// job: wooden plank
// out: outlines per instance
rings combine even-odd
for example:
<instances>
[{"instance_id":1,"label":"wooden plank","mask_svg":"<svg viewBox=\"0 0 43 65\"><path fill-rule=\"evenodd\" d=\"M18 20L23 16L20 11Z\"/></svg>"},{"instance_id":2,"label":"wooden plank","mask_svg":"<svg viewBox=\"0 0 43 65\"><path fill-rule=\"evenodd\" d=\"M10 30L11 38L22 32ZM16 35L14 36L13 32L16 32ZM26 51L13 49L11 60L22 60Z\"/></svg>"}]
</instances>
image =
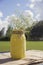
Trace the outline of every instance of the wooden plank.
<instances>
[{"instance_id":1,"label":"wooden plank","mask_svg":"<svg viewBox=\"0 0 43 65\"><path fill-rule=\"evenodd\" d=\"M30 50L26 51L26 57L18 60L15 60L11 59L10 52L6 53L0 53L0 65L30 65L34 64L41 63L43 62L43 51L35 50Z\"/></svg>"}]
</instances>

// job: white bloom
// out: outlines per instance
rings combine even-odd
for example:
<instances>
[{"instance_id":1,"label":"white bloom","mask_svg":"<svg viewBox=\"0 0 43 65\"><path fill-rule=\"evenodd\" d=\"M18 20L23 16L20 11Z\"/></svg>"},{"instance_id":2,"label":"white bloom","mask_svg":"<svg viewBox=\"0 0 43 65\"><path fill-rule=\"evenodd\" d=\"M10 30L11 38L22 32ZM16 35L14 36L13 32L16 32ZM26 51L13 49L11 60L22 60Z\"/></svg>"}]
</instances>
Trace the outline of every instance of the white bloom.
<instances>
[{"instance_id":1,"label":"white bloom","mask_svg":"<svg viewBox=\"0 0 43 65\"><path fill-rule=\"evenodd\" d=\"M9 23L10 21L10 24L14 27L12 28L19 30L17 29L22 29L23 30L27 28L28 26L29 28L29 23L32 19L31 15L32 13L30 15L29 11L27 15L24 11L22 14L21 13L19 17L18 17L15 15L9 16L8 21ZM27 12L27 11L26 10L26 12Z\"/></svg>"}]
</instances>

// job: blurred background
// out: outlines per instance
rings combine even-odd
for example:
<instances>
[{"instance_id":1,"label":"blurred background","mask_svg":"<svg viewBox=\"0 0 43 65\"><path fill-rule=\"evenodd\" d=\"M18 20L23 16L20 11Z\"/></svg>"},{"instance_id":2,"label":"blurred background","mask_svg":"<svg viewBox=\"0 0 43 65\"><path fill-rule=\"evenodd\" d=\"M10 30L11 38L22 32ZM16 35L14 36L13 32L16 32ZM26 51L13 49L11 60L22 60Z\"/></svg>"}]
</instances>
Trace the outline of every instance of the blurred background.
<instances>
[{"instance_id":1,"label":"blurred background","mask_svg":"<svg viewBox=\"0 0 43 65\"><path fill-rule=\"evenodd\" d=\"M26 29L24 30L26 31L25 34L27 42L27 50L30 49L36 49L43 50L43 0L0 0L0 52L3 51L9 51L9 47L10 43L9 45L11 36L13 29L13 27L12 22L11 24L8 20L9 16L14 15L16 15L17 13L18 17L20 13L25 12L26 16L29 12L31 15L32 19L31 23L29 20L29 27ZM5 43L5 41L6 41L6 42Z\"/></svg>"}]
</instances>

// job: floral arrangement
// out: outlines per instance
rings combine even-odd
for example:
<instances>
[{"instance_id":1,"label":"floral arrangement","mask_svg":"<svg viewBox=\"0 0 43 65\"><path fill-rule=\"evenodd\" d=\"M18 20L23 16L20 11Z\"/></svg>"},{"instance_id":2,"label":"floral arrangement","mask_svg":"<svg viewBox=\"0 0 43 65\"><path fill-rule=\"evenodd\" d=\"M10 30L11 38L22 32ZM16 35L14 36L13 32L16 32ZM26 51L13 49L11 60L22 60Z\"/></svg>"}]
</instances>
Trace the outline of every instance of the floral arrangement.
<instances>
[{"instance_id":1,"label":"floral arrangement","mask_svg":"<svg viewBox=\"0 0 43 65\"><path fill-rule=\"evenodd\" d=\"M9 23L10 21L10 23L13 28L13 29L20 30L18 29L24 30L30 26L31 26L30 23L31 21L32 23L32 18L30 14L31 13L27 14L23 13L18 16L16 15L9 16L8 21Z\"/></svg>"}]
</instances>

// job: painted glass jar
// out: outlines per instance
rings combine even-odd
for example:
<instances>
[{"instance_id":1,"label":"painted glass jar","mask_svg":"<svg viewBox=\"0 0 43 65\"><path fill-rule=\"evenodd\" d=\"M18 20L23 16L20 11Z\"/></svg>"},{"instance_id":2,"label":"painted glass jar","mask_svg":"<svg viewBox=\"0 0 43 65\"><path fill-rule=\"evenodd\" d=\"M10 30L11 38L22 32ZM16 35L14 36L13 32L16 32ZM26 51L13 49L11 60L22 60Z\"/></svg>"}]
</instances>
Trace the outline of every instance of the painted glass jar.
<instances>
[{"instance_id":1,"label":"painted glass jar","mask_svg":"<svg viewBox=\"0 0 43 65\"><path fill-rule=\"evenodd\" d=\"M13 31L10 42L10 50L11 56L13 59L17 59L24 58L26 53L26 42L25 33L24 35L23 31L21 31L15 30L17 31Z\"/></svg>"}]
</instances>

